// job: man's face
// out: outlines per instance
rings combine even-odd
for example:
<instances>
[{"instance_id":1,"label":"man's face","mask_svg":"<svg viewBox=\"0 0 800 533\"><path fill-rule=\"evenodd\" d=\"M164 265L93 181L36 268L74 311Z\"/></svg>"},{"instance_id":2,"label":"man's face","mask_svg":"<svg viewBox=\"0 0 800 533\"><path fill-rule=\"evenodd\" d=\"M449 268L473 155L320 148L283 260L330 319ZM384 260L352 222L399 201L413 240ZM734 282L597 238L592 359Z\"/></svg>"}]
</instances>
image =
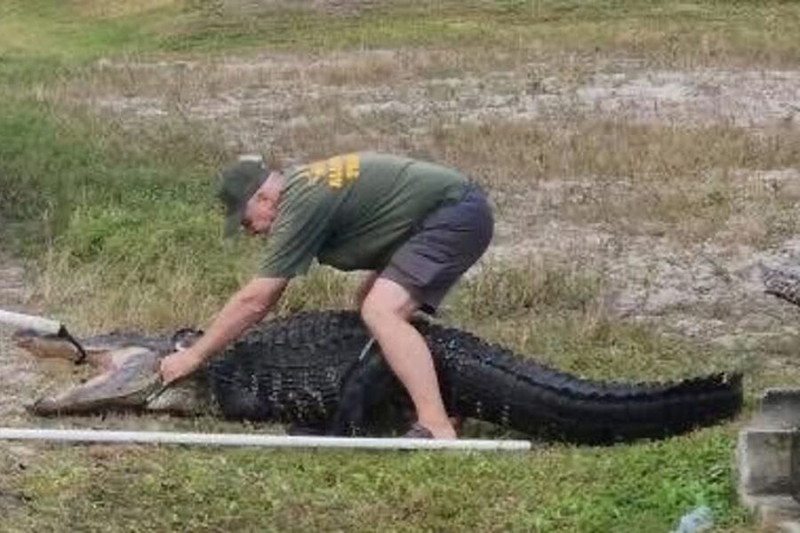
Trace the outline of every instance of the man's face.
<instances>
[{"instance_id":1,"label":"man's face","mask_svg":"<svg viewBox=\"0 0 800 533\"><path fill-rule=\"evenodd\" d=\"M273 222L277 214L277 202L270 195L268 191L259 189L248 202L245 209L241 224L245 231L250 235L267 234L270 230Z\"/></svg>"}]
</instances>

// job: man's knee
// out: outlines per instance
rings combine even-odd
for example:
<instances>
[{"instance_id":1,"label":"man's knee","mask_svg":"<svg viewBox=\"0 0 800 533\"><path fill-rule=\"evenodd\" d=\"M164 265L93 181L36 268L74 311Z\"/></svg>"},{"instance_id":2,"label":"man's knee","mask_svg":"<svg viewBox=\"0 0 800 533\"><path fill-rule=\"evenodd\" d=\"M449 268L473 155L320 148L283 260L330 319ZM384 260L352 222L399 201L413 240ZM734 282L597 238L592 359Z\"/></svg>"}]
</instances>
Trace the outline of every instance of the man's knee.
<instances>
[{"instance_id":1,"label":"man's knee","mask_svg":"<svg viewBox=\"0 0 800 533\"><path fill-rule=\"evenodd\" d=\"M378 328L382 325L403 319L403 314L397 306L383 300L379 297L372 297L368 296L364 301L360 310L362 319L369 329L374 333L376 328Z\"/></svg>"},{"instance_id":2,"label":"man's knee","mask_svg":"<svg viewBox=\"0 0 800 533\"><path fill-rule=\"evenodd\" d=\"M383 278L378 278L362 303L360 310L361 316L365 323L373 332L376 327L395 322L399 320L408 321L418 305L408 291L396 282Z\"/></svg>"}]
</instances>

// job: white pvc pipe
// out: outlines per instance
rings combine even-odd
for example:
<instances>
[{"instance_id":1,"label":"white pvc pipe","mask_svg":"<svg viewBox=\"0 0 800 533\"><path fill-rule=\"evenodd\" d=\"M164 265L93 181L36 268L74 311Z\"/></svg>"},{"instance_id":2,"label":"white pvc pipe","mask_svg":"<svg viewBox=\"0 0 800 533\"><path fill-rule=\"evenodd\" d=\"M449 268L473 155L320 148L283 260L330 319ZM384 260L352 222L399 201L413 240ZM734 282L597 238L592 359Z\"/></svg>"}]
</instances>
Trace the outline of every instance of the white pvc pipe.
<instances>
[{"instance_id":1,"label":"white pvc pipe","mask_svg":"<svg viewBox=\"0 0 800 533\"><path fill-rule=\"evenodd\" d=\"M60 322L37 316L18 313L2 310L0 310L0 323L5 323L23 329L32 329L47 334L58 335L61 331L63 326Z\"/></svg>"},{"instance_id":2,"label":"white pvc pipe","mask_svg":"<svg viewBox=\"0 0 800 533\"><path fill-rule=\"evenodd\" d=\"M489 451L519 451L530 450L531 442L523 440L486 440L478 439L444 440L409 438L372 438L268 435L254 434L227 434L136 431L83 430L69 429L34 429L0 428L0 440L38 440L68 442L143 443L214 445L219 446L252 446L282 448L329 448L352 449L415 450L466 450Z\"/></svg>"}]
</instances>

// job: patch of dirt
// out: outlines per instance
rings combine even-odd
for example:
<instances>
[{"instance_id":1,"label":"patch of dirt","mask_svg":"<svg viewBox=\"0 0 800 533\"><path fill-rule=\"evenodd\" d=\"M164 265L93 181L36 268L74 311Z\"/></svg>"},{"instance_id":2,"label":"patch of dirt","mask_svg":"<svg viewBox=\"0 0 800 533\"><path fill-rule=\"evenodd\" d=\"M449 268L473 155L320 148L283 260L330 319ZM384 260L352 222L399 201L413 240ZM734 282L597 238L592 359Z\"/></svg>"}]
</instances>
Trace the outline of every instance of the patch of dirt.
<instances>
[{"instance_id":1,"label":"patch of dirt","mask_svg":"<svg viewBox=\"0 0 800 533\"><path fill-rule=\"evenodd\" d=\"M787 303L765 294L761 278L761 266L800 268L800 237L788 237L766 248L747 243L734 233L743 231L733 216L727 226L710 238L695 242L683 242L662 231L625 231L616 225L593 222L579 223L563 214L574 203L583 203L586 197L597 193L597 184L590 179L543 181L522 194L498 198L503 205L501 217L496 223L495 237L487 255L490 261L514 262L523 257L543 257L568 271L598 273L602 281L604 306L614 317L651 323L664 331L720 344L728 348L749 350L800 336L800 310ZM800 172L794 168L771 172L746 172L737 177L743 187L778 187L782 189L800 186ZM634 185L624 180L605 185L616 195L631 194Z\"/></svg>"},{"instance_id":2,"label":"patch of dirt","mask_svg":"<svg viewBox=\"0 0 800 533\"><path fill-rule=\"evenodd\" d=\"M220 9L229 10L235 13L255 15L270 10L292 8L308 9L328 14L351 14L373 5L378 4L378 0L219 0Z\"/></svg>"},{"instance_id":3,"label":"patch of dirt","mask_svg":"<svg viewBox=\"0 0 800 533\"><path fill-rule=\"evenodd\" d=\"M519 229L501 221L497 229L498 240L489 253L492 259L515 262L521 256L542 254L568 269L600 273L605 287L604 296L606 309L617 317L650 322L664 330L704 340L718 342L728 347L744 347L800 333L798 311L786 303L764 294L760 276L760 265L777 266L800 265L800 239L789 239L774 249L763 251L744 246L727 247L706 243L682 247L664 237L644 236L621 236L598 227L577 226L554 220L531 229L529 234L522 236Z\"/></svg>"},{"instance_id":4,"label":"patch of dirt","mask_svg":"<svg viewBox=\"0 0 800 533\"><path fill-rule=\"evenodd\" d=\"M24 404L30 402L39 388L43 385L41 373L37 371L32 362L11 343L12 328L0 324L0 398L0 421L5 425L17 425L26 419ZM21 263L13 260L0 252L0 309L21 312L26 312L26 303L30 298L31 290L26 282L25 271Z\"/></svg>"},{"instance_id":5,"label":"patch of dirt","mask_svg":"<svg viewBox=\"0 0 800 533\"><path fill-rule=\"evenodd\" d=\"M421 77L417 71L426 59L408 52L366 51L357 55L341 53L323 62L314 57L263 57L244 62L240 58L214 64L192 61L122 64L102 62L96 74L110 84L89 95L93 107L131 120L144 121L178 113L191 118L208 121L223 129L225 138L246 151L269 144L299 126L322 125L343 115L360 122L390 115L403 132L422 132L434 121L447 123L478 122L491 119L550 121L571 113L640 123L701 124L721 123L756 128L797 125L800 108L800 72L795 70L713 69L678 71L651 71L625 62L603 67L610 72L586 72L573 76L547 74L553 67L528 62L508 71L465 72L456 77L452 73L431 71ZM346 83L350 77L363 83Z\"/></svg>"},{"instance_id":6,"label":"patch of dirt","mask_svg":"<svg viewBox=\"0 0 800 533\"><path fill-rule=\"evenodd\" d=\"M23 493L14 491L8 491L4 490L0 486L0 516L7 516L17 509L25 506L30 499L31 498Z\"/></svg>"},{"instance_id":7,"label":"patch of dirt","mask_svg":"<svg viewBox=\"0 0 800 533\"><path fill-rule=\"evenodd\" d=\"M34 400L43 387L47 386L47 379L28 357L14 346L10 338L14 330L0 323L0 426L7 427L28 426L29 419L24 406ZM0 309L20 312L31 311L25 307L30 298L31 290L26 280L25 270L21 263L13 260L0 251ZM34 446L5 441L0 441L0 479L26 467L36 452ZM5 491L0 484L0 516L6 516L25 505L27 501L25 495L12 491Z\"/></svg>"}]
</instances>

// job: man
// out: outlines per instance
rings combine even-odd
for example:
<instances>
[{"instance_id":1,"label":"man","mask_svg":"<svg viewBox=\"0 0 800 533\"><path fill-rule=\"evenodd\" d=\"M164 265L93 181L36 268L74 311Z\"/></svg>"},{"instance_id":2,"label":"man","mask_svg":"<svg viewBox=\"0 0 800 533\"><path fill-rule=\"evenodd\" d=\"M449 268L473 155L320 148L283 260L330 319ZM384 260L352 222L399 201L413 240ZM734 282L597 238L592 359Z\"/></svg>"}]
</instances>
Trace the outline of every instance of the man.
<instances>
[{"instance_id":1,"label":"man","mask_svg":"<svg viewBox=\"0 0 800 533\"><path fill-rule=\"evenodd\" d=\"M457 438L444 407L430 350L409 320L418 308L432 314L448 290L485 251L493 234L493 215L482 190L457 171L434 164L386 154L353 153L269 174L259 162L244 161L222 172L219 196L226 208L226 235L236 233L242 226L249 235L268 235L258 275L231 297L201 339L189 349L169 355L161 362L161 375L166 384L187 375L264 317L293 277L306 273L313 259L342 270L368 270L357 296L363 321L377 341L386 360L409 393L419 419L406 436L434 438Z\"/></svg>"}]
</instances>

